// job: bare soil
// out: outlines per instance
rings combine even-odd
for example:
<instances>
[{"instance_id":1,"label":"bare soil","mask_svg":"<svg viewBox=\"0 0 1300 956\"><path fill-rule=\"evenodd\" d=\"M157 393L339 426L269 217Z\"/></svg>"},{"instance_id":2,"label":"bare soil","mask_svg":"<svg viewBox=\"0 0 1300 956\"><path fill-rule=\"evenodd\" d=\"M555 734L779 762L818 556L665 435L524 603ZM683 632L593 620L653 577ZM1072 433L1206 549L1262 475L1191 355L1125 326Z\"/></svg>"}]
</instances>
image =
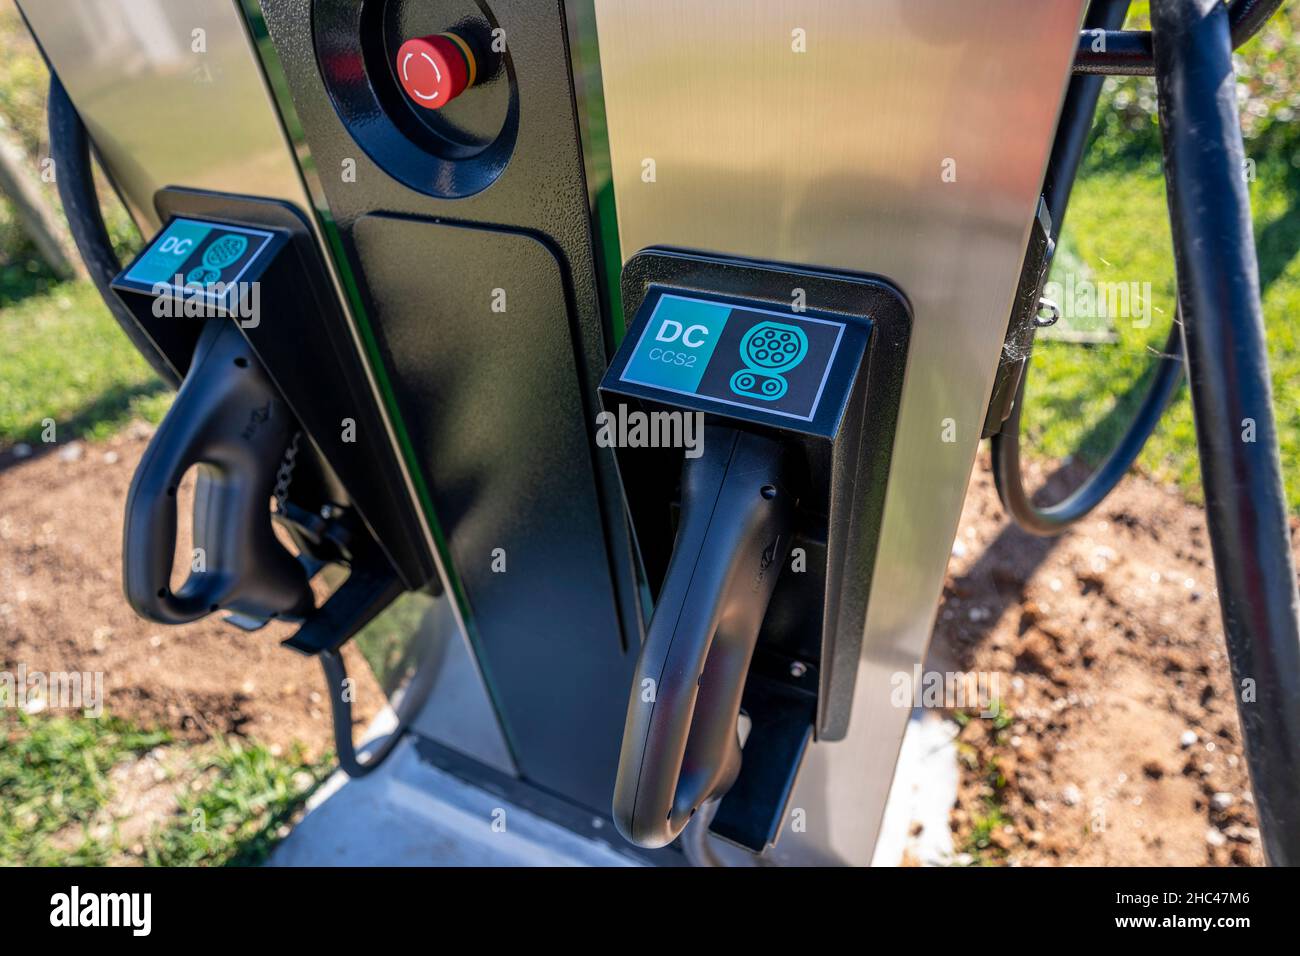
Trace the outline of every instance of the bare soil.
<instances>
[{"instance_id":1,"label":"bare soil","mask_svg":"<svg viewBox=\"0 0 1300 956\"><path fill-rule=\"evenodd\" d=\"M956 846L970 848L977 861L1036 865L1255 865L1263 863L1241 740L1234 683L1227 663L1215 581L1203 510L1141 476L1130 476L1082 526L1056 539L1038 539L1008 525L996 496L987 458L981 457L971 484L953 553L927 670L987 672L998 679L1009 720L972 719L959 736L962 771L961 794L951 816ZM1056 473L1048 489L1060 492L1079 477ZM970 846L992 819L996 821L983 852ZM1028 479L1033 487L1043 480L1042 469Z\"/></svg>"},{"instance_id":2,"label":"bare soil","mask_svg":"<svg viewBox=\"0 0 1300 956\"><path fill-rule=\"evenodd\" d=\"M954 549L927 669L995 674L1007 719L971 719L960 735L962 790L951 816L955 843L980 862L1032 865L1225 865L1262 863L1202 510L1143 478L1132 475L1084 526L1056 540L1035 539L1009 526L996 499L986 458L975 471ZM108 711L198 742L218 733L249 736L277 748L300 742L317 755L330 747L328 707L316 663L278 646L288 624L248 634L214 619L179 627L154 626L133 616L122 595L120 575L122 512L130 480L152 430L137 424L108 442L60 447L24 460L0 454L0 667L50 671L103 671ZM383 701L360 657L349 647L349 669L358 677L357 722L369 721Z\"/></svg>"},{"instance_id":3,"label":"bare soil","mask_svg":"<svg viewBox=\"0 0 1300 956\"><path fill-rule=\"evenodd\" d=\"M168 728L179 740L203 741L217 734L247 736L278 750L299 742L314 757L332 748L329 709L319 663L278 645L293 632L291 624L273 623L256 632L244 632L214 617L175 627L152 624L137 617L126 604L121 584L121 539L126 491L153 429L139 422L107 442L63 444L17 461L9 451L0 460L0 668L12 673L22 663L31 672L103 672L105 711L150 727ZM383 706L383 697L358 652L345 648L350 673L358 679L354 713L358 732ZM188 515L188 501L181 497L181 515Z\"/></svg>"}]
</instances>

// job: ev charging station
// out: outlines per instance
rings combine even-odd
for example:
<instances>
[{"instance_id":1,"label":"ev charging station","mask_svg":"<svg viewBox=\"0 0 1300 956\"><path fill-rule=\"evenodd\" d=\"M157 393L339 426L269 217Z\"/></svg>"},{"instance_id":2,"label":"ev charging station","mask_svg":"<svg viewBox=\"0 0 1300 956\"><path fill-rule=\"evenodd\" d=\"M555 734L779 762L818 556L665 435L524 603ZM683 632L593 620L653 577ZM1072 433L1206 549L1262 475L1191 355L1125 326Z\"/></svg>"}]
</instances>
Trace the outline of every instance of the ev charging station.
<instances>
[{"instance_id":1,"label":"ev charging station","mask_svg":"<svg viewBox=\"0 0 1300 956\"><path fill-rule=\"evenodd\" d=\"M180 388L131 485L122 560L126 599L141 616L167 625L223 615L234 626L256 630L269 619L299 625L289 650L321 656L340 728L340 762L355 777L381 778L399 741L458 786L497 794L570 833L644 864L869 864L909 712L891 704L891 675L911 672L923 658L980 437L1018 427L1023 371L1052 251L1103 73L1151 70L1165 95L1166 165L1179 250L1201 249L1205 219L1178 213L1197 188L1231 225L1242 196L1222 184L1241 141L1211 83L1188 100L1188 78L1231 69L1231 47L1277 3L1155 0L1153 38L1118 31L1128 4L1110 0L17 0L53 74L52 139L75 236L113 313L159 373ZM1212 252L1179 256L1182 317L1198 425L1229 419L1244 402L1259 423L1268 454L1244 464L1202 434L1211 522L1233 666L1258 669L1263 708L1243 717L1267 851L1275 862L1300 862L1295 769L1300 766L1300 643L1248 231L1214 230ZM393 633L412 676L397 700L398 728L368 759L354 753L338 647L368 627ZM149 241L132 263L110 261L95 210L88 151L97 156ZM170 587L180 477L200 470L193 527L209 558L180 588ZM1224 125L1222 162L1196 156L1189 133L1210 111ZM1114 33L1113 55L1090 57L1080 29Z\"/></svg>"}]
</instances>

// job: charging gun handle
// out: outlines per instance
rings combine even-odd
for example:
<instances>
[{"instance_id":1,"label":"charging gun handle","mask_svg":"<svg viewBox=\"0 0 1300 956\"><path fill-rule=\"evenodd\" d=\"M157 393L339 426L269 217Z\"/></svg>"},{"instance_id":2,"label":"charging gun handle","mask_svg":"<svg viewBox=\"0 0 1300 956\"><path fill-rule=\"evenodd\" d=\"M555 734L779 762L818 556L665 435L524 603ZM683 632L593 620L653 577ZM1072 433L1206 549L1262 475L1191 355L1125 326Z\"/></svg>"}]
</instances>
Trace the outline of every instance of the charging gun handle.
<instances>
[{"instance_id":1,"label":"charging gun handle","mask_svg":"<svg viewBox=\"0 0 1300 956\"><path fill-rule=\"evenodd\" d=\"M613 804L613 818L621 833L634 844L652 848L667 845L680 834L701 804L728 791L740 771L741 751L737 727L742 694L758 634L779 573L789 551L794 511L793 495L784 478L783 448L777 441L722 426L706 426L703 455L686 461L682 472L681 517L675 546L639 660L630 696Z\"/></svg>"},{"instance_id":2,"label":"charging gun handle","mask_svg":"<svg viewBox=\"0 0 1300 956\"><path fill-rule=\"evenodd\" d=\"M172 406L151 441L137 469L127 500L123 544L124 589L132 609L147 619L171 625L193 621L219 608L262 619L276 615L299 616L310 610L313 603L306 570L275 537L269 507L281 458L296 425L289 409L233 321L212 318L201 333L191 365ZM197 464L200 472L194 507L194 549L202 558L180 588L170 589L177 530L177 489L186 471Z\"/></svg>"}]
</instances>

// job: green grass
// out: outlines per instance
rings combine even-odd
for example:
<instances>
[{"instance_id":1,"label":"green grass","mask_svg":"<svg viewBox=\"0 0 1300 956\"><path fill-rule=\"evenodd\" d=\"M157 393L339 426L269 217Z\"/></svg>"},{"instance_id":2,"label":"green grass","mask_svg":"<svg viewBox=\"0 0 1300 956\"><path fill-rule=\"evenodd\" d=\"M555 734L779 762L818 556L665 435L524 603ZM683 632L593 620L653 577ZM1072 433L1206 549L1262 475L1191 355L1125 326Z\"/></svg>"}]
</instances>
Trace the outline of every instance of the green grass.
<instances>
[{"instance_id":1,"label":"green grass","mask_svg":"<svg viewBox=\"0 0 1300 956\"><path fill-rule=\"evenodd\" d=\"M133 349L89 282L62 283L46 293L31 296L0 310L0 448L19 442L40 443L47 418L56 422L56 439L61 442L74 438L106 438L135 416L158 422L172 398L142 357Z\"/></svg>"},{"instance_id":2,"label":"green grass","mask_svg":"<svg viewBox=\"0 0 1300 956\"><path fill-rule=\"evenodd\" d=\"M255 743L223 740L178 749L185 764L163 784L174 788L175 808L144 842L144 853L138 856L121 842L113 809L112 769L171 742L166 732L142 730L115 718L92 719L8 712L0 720L4 732L0 764L0 865L98 865L140 861L154 865L254 865L264 861L281 837L285 826L333 765L330 755L310 762L297 747L282 757Z\"/></svg>"},{"instance_id":3,"label":"green grass","mask_svg":"<svg viewBox=\"0 0 1300 956\"><path fill-rule=\"evenodd\" d=\"M1113 321L1116 344L1084 346L1039 340L1031 367L1024 420L1026 454L1062 458L1077 452L1084 461L1095 465L1131 420L1153 361L1152 350L1162 348L1175 313L1175 281L1162 172L1154 84L1150 78L1110 78L1106 82L1081 176L1072 196L1053 276L1062 283L1068 273L1097 282L1151 283L1151 327L1141 329L1130 318ZM1238 90L1247 155L1255 162L1255 179L1250 189L1284 479L1291 512L1300 514L1300 348L1295 318L1300 315L1300 121L1300 4L1292 4L1238 52ZM1139 460L1138 468L1159 480L1176 483L1192 501L1203 501L1190 403L1184 385ZM1149 27L1146 2L1134 2L1128 27Z\"/></svg>"},{"instance_id":4,"label":"green grass","mask_svg":"<svg viewBox=\"0 0 1300 956\"><path fill-rule=\"evenodd\" d=\"M105 438L134 416L158 421L170 402L166 391L127 340L88 281L62 282L50 272L16 221L6 197L0 196L0 450L20 442L34 444L42 440L46 418L56 422L56 441ZM12 3L0 0L0 121L34 165L49 154L44 106L49 79L45 64ZM125 261L140 247L140 236L106 179L99 175L98 184L108 230L116 252ZM40 187L53 208L58 208L57 190L51 182Z\"/></svg>"},{"instance_id":5,"label":"green grass","mask_svg":"<svg viewBox=\"0 0 1300 956\"><path fill-rule=\"evenodd\" d=\"M973 817L971 831L959 852L969 854L975 866L987 866L998 865L1005 857L1006 853L992 843L995 833L1012 823L1011 819L1005 815L1001 806L993 799L986 798L980 812Z\"/></svg>"},{"instance_id":6,"label":"green grass","mask_svg":"<svg viewBox=\"0 0 1300 956\"><path fill-rule=\"evenodd\" d=\"M1094 282L1150 283L1152 304L1150 328L1142 328L1131 318L1114 319L1117 344L1085 346L1040 340L1032 361L1025 408L1026 451L1059 459L1076 452L1092 464L1111 447L1136 408L1156 351L1163 345L1175 313L1176 289L1166 205L1158 157L1147 162L1131 162L1120 168L1092 172L1077 182L1065 226L1061 255L1052 278L1064 285L1066 271L1080 271ZM1300 180L1290 166L1261 159L1251 193L1262 280L1262 299L1270 351L1276 413L1288 499L1293 512L1300 512L1300 424L1296 410L1300 395L1300 346L1295 319L1300 315ZM1202 500L1191 408L1184 385L1139 460L1138 467L1159 480L1176 482L1193 501Z\"/></svg>"},{"instance_id":7,"label":"green grass","mask_svg":"<svg viewBox=\"0 0 1300 956\"><path fill-rule=\"evenodd\" d=\"M178 820L155 834L146 851L150 865L173 866L219 865L228 866L259 865L267 859L297 810L330 770L333 761L308 762L297 745L286 755L278 758L263 746L237 741L222 742L214 754L202 761L198 769L206 782L197 792L185 789L178 796Z\"/></svg>"},{"instance_id":8,"label":"green grass","mask_svg":"<svg viewBox=\"0 0 1300 956\"><path fill-rule=\"evenodd\" d=\"M92 835L90 821L107 805L112 792L107 775L114 765L145 753L168 740L166 734L140 731L121 721L109 718L96 720L66 717L31 717L20 712L3 718L4 744L0 749L0 840L0 863L7 865L101 865L110 861L114 850L112 842Z\"/></svg>"},{"instance_id":9,"label":"green grass","mask_svg":"<svg viewBox=\"0 0 1300 956\"><path fill-rule=\"evenodd\" d=\"M979 750L970 743L963 740L958 742L958 760L969 769L980 773L988 787L988 794L982 799L979 810L972 812L970 829L956 851L970 857L969 865L980 866L998 865L1005 860L1006 851L995 843L994 835L1013 822L1006 812L1003 801L1007 780L1000 766L999 757L996 751L983 763ZM964 710L952 711L952 718L963 729L976 720L980 720L979 729L1000 749L1008 744L1008 730L1015 719L1000 698L991 702L989 718L978 717Z\"/></svg>"}]
</instances>

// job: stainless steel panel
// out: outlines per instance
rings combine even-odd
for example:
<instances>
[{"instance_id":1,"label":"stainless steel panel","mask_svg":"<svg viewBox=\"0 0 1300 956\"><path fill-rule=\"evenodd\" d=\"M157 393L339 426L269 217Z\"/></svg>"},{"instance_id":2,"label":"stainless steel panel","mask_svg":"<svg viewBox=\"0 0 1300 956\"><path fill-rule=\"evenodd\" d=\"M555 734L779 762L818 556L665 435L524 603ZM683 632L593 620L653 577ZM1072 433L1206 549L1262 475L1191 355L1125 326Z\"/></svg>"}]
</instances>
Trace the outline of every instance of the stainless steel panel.
<instances>
[{"instance_id":1,"label":"stainless steel panel","mask_svg":"<svg viewBox=\"0 0 1300 956\"><path fill-rule=\"evenodd\" d=\"M914 304L915 321L880 546L849 733L844 742L817 742L806 761L791 805L806 812L806 831L785 832L773 856L788 861L869 862L909 710L890 705L891 674L910 671L924 656L974 456L1085 3L1079 0L677 0L595 0L623 260L647 245L665 245L882 274L897 283ZM798 30L803 31L805 52L797 52ZM944 441L949 418L956 440Z\"/></svg>"},{"instance_id":2,"label":"stainless steel panel","mask_svg":"<svg viewBox=\"0 0 1300 956\"><path fill-rule=\"evenodd\" d=\"M234 0L21 0L19 5L64 84L137 221L154 229L158 224L152 198L159 187L177 185L286 199L306 210L311 208Z\"/></svg>"},{"instance_id":3,"label":"stainless steel panel","mask_svg":"<svg viewBox=\"0 0 1300 956\"><path fill-rule=\"evenodd\" d=\"M18 0L19 6L86 125L108 171L147 238L160 227L152 198L159 188L177 186L277 199L291 203L316 227L313 205L245 25L238 0ZM449 653L462 664L455 673L468 684L461 691L476 702L465 710L478 720L472 734L444 742L501 769L514 772L505 741L469 645L460 608L448 601L439 603L461 646ZM446 575L427 522L422 530L446 586ZM320 243L342 305L347 309L332 258ZM386 408L372 375L370 385L381 412ZM366 354L353 320L354 347ZM390 440L397 442L386 415Z\"/></svg>"}]
</instances>

